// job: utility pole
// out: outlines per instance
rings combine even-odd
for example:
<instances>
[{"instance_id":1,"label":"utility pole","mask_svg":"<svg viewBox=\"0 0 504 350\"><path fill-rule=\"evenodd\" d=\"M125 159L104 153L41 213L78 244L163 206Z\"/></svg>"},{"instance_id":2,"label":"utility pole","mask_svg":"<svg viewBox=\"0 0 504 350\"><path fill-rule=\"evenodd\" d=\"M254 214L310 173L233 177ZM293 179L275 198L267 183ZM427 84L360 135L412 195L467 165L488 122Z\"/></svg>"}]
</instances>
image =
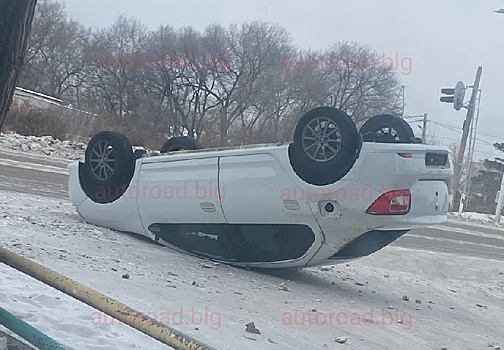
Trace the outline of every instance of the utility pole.
<instances>
[{"instance_id":1,"label":"utility pole","mask_svg":"<svg viewBox=\"0 0 504 350\"><path fill-rule=\"evenodd\" d=\"M502 176L500 190L497 206L495 214L494 224L499 225L502 211L504 203L504 171Z\"/></svg>"},{"instance_id":2,"label":"utility pole","mask_svg":"<svg viewBox=\"0 0 504 350\"><path fill-rule=\"evenodd\" d=\"M427 142L427 131L428 115L426 112L423 116L423 120L422 135L422 141L425 145Z\"/></svg>"},{"instance_id":3,"label":"utility pole","mask_svg":"<svg viewBox=\"0 0 504 350\"><path fill-rule=\"evenodd\" d=\"M499 225L504 202L504 172L501 180L501 184L499 196L496 210L495 215L494 224ZM504 9L500 9L500 10L493 11L500 14L504 14Z\"/></svg>"},{"instance_id":4,"label":"utility pole","mask_svg":"<svg viewBox=\"0 0 504 350\"><path fill-rule=\"evenodd\" d=\"M0 128L2 124L11 104L18 77L24 58L36 4L36 0L0 0Z\"/></svg>"},{"instance_id":5,"label":"utility pole","mask_svg":"<svg viewBox=\"0 0 504 350\"><path fill-rule=\"evenodd\" d=\"M477 129L479 120L481 100L482 91L480 88L477 100L477 111L471 126L469 148L467 160L468 168L466 176L466 182L464 192L466 195L466 200L465 205L466 209L469 206L472 181L472 167L474 159L474 154L477 135Z\"/></svg>"},{"instance_id":6,"label":"utility pole","mask_svg":"<svg viewBox=\"0 0 504 350\"><path fill-rule=\"evenodd\" d=\"M457 197L459 185L464 156L468 137L471 124L474 116L476 101L477 96L482 73L482 68L483 67L479 66L477 72L474 84L472 87L472 92L465 121L464 120L463 131L461 141L458 154L456 159L456 163L454 167L454 174L452 186L455 197L456 195ZM460 201L462 201L462 196L460 196Z\"/></svg>"}]
</instances>

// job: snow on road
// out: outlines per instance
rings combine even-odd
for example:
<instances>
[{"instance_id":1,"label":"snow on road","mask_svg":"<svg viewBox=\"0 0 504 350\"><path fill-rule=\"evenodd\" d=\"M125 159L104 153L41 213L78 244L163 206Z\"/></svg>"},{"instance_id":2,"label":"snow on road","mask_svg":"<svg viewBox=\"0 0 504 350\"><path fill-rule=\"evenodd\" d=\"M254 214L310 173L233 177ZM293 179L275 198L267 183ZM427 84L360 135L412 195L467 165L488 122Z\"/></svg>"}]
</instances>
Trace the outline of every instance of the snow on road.
<instances>
[{"instance_id":1,"label":"snow on road","mask_svg":"<svg viewBox=\"0 0 504 350\"><path fill-rule=\"evenodd\" d=\"M116 299L219 349L339 349L343 347L358 349L487 349L489 345L504 344L502 325L504 321L504 262L500 260L470 258L458 255L389 247L368 257L340 265L299 270L279 270L263 271L239 269L175 252L134 235L103 229L84 223L68 201L64 201L10 192L0 192L0 243L9 249L53 269ZM117 323L105 325L104 316L80 307L79 317L73 318L82 328L104 340L111 333L123 341L116 349L129 349L125 326ZM43 321L49 334L59 340L65 340L69 333L79 333L79 328L70 327L65 333L55 332L57 325L51 326L54 318ZM0 307L5 297L20 298L22 292L15 287L5 288L5 278L0 274ZM41 297L38 307L65 312L70 304L55 302L51 298ZM35 317L37 311L21 307L19 312L28 322ZM261 334L245 333L245 324L253 321ZM93 337L81 349L95 349ZM341 341L347 340L344 345L336 342L336 336ZM142 339L137 346L146 346Z\"/></svg>"},{"instance_id":2,"label":"snow on road","mask_svg":"<svg viewBox=\"0 0 504 350\"><path fill-rule=\"evenodd\" d=\"M96 310L22 273L3 264L0 264L0 307L4 308L30 324L42 332L51 336L69 349L95 349L105 350L128 349L167 349L169 348L146 335L127 326L117 327L112 324L112 319L103 317L104 322L100 327L94 326L92 314L97 319Z\"/></svg>"}]
</instances>

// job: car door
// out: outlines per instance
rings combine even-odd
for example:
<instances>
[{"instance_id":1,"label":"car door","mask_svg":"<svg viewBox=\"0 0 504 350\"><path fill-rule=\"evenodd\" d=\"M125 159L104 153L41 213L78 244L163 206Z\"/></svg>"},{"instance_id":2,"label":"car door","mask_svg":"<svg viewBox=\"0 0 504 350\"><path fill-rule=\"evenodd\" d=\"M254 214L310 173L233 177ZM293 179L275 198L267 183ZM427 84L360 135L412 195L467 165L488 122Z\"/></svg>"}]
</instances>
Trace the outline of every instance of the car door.
<instances>
[{"instance_id":1,"label":"car door","mask_svg":"<svg viewBox=\"0 0 504 350\"><path fill-rule=\"evenodd\" d=\"M147 231L152 224L185 224L206 223L210 224L225 223L225 219L222 211L218 186L218 157L208 158L173 160L168 156L148 158L143 162L139 177L138 188L130 190L132 196L137 196L142 224Z\"/></svg>"},{"instance_id":2,"label":"car door","mask_svg":"<svg viewBox=\"0 0 504 350\"><path fill-rule=\"evenodd\" d=\"M229 225L234 228L233 233L243 249L242 260L252 261L275 262L285 260L299 259L306 255L310 248L316 250L321 246L322 237L307 201L303 198L296 196L301 192L280 165L275 157L270 154L249 154L221 157L219 161L219 178L223 211Z\"/></svg>"},{"instance_id":3,"label":"car door","mask_svg":"<svg viewBox=\"0 0 504 350\"><path fill-rule=\"evenodd\" d=\"M142 223L147 234L159 242L171 247L200 256L229 261L234 259L234 254L230 246L227 233L227 224L222 210L218 182L218 157L174 160L175 155L145 158L140 174L138 189L138 202Z\"/></svg>"}]
</instances>

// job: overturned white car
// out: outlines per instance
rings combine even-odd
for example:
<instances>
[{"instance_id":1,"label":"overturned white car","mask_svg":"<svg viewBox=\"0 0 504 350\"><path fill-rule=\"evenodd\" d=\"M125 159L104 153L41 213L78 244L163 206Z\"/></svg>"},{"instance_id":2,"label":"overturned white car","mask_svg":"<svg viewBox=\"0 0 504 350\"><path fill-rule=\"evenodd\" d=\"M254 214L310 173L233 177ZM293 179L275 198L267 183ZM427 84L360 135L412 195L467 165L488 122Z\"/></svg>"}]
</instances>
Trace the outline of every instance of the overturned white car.
<instances>
[{"instance_id":1,"label":"overturned white car","mask_svg":"<svg viewBox=\"0 0 504 350\"><path fill-rule=\"evenodd\" d=\"M161 155L134 153L128 139L117 132L101 132L94 136L87 147L85 162L70 164L70 197L78 213L88 222L114 230L138 233L174 249L222 262L243 266L270 268L299 267L334 263L367 255L382 248L416 226L438 224L445 221L449 205L448 190L452 172L447 150L418 143L409 125L400 118L389 115L375 116L363 125L359 133L350 117L335 108L321 107L307 112L297 124L293 144L258 145L216 149L200 149L196 141L187 137L179 137L168 140Z\"/></svg>"}]
</instances>

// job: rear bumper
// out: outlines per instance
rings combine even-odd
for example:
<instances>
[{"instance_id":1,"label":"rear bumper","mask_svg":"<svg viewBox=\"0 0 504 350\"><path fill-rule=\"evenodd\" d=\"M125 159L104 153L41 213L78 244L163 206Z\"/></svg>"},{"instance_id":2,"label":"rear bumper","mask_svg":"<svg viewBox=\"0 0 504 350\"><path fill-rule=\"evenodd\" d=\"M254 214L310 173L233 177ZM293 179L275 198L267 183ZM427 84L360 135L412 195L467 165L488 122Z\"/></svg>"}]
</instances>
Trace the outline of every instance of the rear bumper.
<instances>
[{"instance_id":1,"label":"rear bumper","mask_svg":"<svg viewBox=\"0 0 504 350\"><path fill-rule=\"evenodd\" d=\"M368 231L351 242L335 254L328 258L330 260L345 260L354 259L369 255L383 248L399 238L409 230L394 230L388 231L374 230L372 231Z\"/></svg>"}]
</instances>

